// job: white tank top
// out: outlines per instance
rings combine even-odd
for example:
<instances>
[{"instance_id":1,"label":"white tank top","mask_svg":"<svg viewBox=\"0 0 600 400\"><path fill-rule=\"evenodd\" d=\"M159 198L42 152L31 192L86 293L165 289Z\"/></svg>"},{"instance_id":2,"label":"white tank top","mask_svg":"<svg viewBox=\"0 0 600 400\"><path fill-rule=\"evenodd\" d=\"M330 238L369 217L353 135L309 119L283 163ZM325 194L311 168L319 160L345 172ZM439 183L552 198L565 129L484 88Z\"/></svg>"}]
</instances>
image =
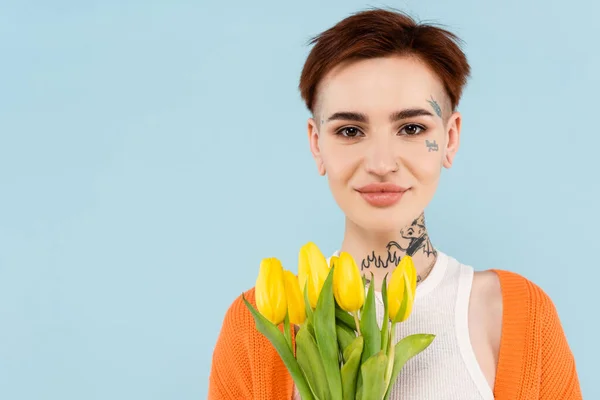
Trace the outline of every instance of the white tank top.
<instances>
[{"instance_id":1,"label":"white tank top","mask_svg":"<svg viewBox=\"0 0 600 400\"><path fill-rule=\"evenodd\" d=\"M475 354L470 342L468 326L468 309L474 269L439 251L437 261L429 275L417 288L413 312L407 321L397 324L396 341L415 333L431 333L437 336L428 348L407 362L401 372L392 390L390 400L487 400L494 399L493 393L476 359ZM380 292L375 292L377 315L380 326L383 319L383 304ZM294 399L301 399L295 390Z\"/></svg>"}]
</instances>

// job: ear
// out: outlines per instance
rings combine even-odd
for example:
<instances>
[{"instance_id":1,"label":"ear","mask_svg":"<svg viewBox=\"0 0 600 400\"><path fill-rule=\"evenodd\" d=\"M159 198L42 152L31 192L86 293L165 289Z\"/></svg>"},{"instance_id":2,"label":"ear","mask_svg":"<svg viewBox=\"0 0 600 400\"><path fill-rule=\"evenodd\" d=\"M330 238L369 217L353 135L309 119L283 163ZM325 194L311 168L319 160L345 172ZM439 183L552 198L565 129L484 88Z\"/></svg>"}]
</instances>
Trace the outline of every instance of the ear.
<instances>
[{"instance_id":1,"label":"ear","mask_svg":"<svg viewBox=\"0 0 600 400\"><path fill-rule=\"evenodd\" d=\"M460 112L454 112L448 120L446 127L446 144L444 156L443 161L443 166L448 169L452 166L454 158L459 148L460 140L460 136L461 124L462 118Z\"/></svg>"},{"instance_id":2,"label":"ear","mask_svg":"<svg viewBox=\"0 0 600 400\"><path fill-rule=\"evenodd\" d=\"M308 136L310 149L317 166L318 171L319 175L324 176L326 172L322 157L321 152L319 145L319 132L317 124L314 118L309 118L308 123Z\"/></svg>"}]
</instances>

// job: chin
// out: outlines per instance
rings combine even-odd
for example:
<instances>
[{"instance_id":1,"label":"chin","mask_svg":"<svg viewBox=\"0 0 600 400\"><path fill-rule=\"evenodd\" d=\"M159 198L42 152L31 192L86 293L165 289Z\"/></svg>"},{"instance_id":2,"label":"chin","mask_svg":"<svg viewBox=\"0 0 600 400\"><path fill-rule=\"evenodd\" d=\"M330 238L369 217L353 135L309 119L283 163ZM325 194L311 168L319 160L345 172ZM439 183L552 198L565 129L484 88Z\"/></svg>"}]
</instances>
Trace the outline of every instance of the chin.
<instances>
[{"instance_id":1,"label":"chin","mask_svg":"<svg viewBox=\"0 0 600 400\"><path fill-rule=\"evenodd\" d=\"M404 227L412 222L415 216L406 212L408 210L400 210L396 207L388 208L382 208L368 207L368 209L363 209L358 213L349 217L355 225L367 231L377 233L388 233L392 232L397 233Z\"/></svg>"}]
</instances>

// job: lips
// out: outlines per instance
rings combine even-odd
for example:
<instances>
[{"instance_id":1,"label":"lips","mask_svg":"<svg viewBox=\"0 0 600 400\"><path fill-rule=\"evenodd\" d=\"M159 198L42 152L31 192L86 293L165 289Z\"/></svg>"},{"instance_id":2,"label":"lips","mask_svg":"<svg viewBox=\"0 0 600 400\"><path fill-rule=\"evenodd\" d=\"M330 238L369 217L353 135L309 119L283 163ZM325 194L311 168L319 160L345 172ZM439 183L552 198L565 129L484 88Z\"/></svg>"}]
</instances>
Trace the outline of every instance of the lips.
<instances>
[{"instance_id":1,"label":"lips","mask_svg":"<svg viewBox=\"0 0 600 400\"><path fill-rule=\"evenodd\" d=\"M404 192L409 189L390 183L373 183L366 185L357 189L361 193L377 193L386 192L393 193Z\"/></svg>"},{"instance_id":2,"label":"lips","mask_svg":"<svg viewBox=\"0 0 600 400\"><path fill-rule=\"evenodd\" d=\"M382 208L389 207L397 203L408 189L391 183L372 183L359 188L357 190L366 202L375 207Z\"/></svg>"}]
</instances>

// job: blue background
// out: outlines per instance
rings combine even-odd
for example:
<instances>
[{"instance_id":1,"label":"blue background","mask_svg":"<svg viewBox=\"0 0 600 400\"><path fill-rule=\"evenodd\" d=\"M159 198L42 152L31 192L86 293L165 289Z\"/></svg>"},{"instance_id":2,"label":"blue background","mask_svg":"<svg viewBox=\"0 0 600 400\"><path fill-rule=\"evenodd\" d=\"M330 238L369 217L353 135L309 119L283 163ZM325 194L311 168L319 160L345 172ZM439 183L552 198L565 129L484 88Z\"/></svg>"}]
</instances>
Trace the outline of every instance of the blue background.
<instances>
[{"instance_id":1,"label":"blue background","mask_svg":"<svg viewBox=\"0 0 600 400\"><path fill-rule=\"evenodd\" d=\"M326 254L336 250L342 239L343 217L330 196L325 179L318 177L308 146L305 127L308 116L296 88L310 38L351 13L372 6L390 6L407 11L419 19L443 24L461 37L474 71L460 106L464 116L462 146L453 169L443 174L441 186L426 215L432 239L439 249L478 269L499 268L514 270L539 284L554 300L576 359L585 398L600 398L596 377L597 343L598 227L598 125L600 5L591 1L412 1L368 4L358 1L246 2L120 1L3 1L0 7L0 320L0 397L4 400L39 399L205 399L212 352L226 309L238 294L254 285L261 257L278 256L288 268L296 271L297 251L308 239L316 242Z\"/></svg>"}]
</instances>

